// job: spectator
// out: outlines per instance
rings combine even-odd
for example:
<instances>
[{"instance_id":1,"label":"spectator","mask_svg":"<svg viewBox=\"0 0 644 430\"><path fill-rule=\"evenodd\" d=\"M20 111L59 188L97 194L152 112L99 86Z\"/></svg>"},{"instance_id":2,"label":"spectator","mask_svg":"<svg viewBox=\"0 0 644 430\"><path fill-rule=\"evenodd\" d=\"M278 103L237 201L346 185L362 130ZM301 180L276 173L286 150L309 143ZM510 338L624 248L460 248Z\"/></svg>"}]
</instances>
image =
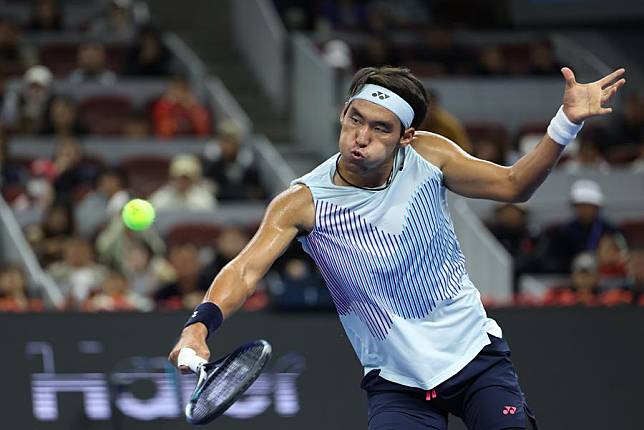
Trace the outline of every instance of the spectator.
<instances>
[{"instance_id":1,"label":"spectator","mask_svg":"<svg viewBox=\"0 0 644 430\"><path fill-rule=\"evenodd\" d=\"M332 300L317 269L300 246L294 242L287 249L282 256L278 259L266 278L269 290L273 298L273 305L280 309L314 308L321 309L328 309L333 308Z\"/></svg>"},{"instance_id":2,"label":"spectator","mask_svg":"<svg viewBox=\"0 0 644 430\"><path fill-rule=\"evenodd\" d=\"M9 148L9 142L5 134L0 132L0 187L4 192L6 186L26 184L27 178L27 174L26 170L12 160Z\"/></svg>"},{"instance_id":3,"label":"spectator","mask_svg":"<svg viewBox=\"0 0 644 430\"><path fill-rule=\"evenodd\" d=\"M376 8L386 16L390 17L390 24L398 28L416 25L426 24L429 20L430 16L425 2L420 0L399 0L394 2L383 0L372 0L369 4L369 9Z\"/></svg>"},{"instance_id":4,"label":"spectator","mask_svg":"<svg viewBox=\"0 0 644 430\"><path fill-rule=\"evenodd\" d=\"M174 270L174 280L165 284L153 295L156 302L165 307L172 308L181 308L192 309L202 301L204 291L199 288L199 278L202 268L202 264L199 257L199 249L193 244L185 243L187 244L176 244L171 246L168 255L169 261Z\"/></svg>"},{"instance_id":5,"label":"spectator","mask_svg":"<svg viewBox=\"0 0 644 430\"><path fill-rule=\"evenodd\" d=\"M234 226L226 226L217 239L215 248L215 258L204 267L200 275L199 285L201 289L206 290L210 285L215 276L220 272L223 267L231 261L246 245L250 241L250 237L242 228Z\"/></svg>"},{"instance_id":6,"label":"spectator","mask_svg":"<svg viewBox=\"0 0 644 430\"><path fill-rule=\"evenodd\" d=\"M363 2L356 0L326 0L322 5L316 26L321 29L361 28L366 23L367 13L367 9Z\"/></svg>"},{"instance_id":7,"label":"spectator","mask_svg":"<svg viewBox=\"0 0 644 430\"><path fill-rule=\"evenodd\" d=\"M600 239L597 248L596 253L598 265L599 281L599 286L602 291L627 288L628 283L628 272L627 268L628 256L628 249L625 238L618 232L605 232Z\"/></svg>"},{"instance_id":8,"label":"spectator","mask_svg":"<svg viewBox=\"0 0 644 430\"><path fill-rule=\"evenodd\" d=\"M572 264L570 285L565 287L552 288L546 295L544 299L544 304L548 306L571 306L576 305L595 306L599 304L599 293L597 263L593 254L588 252L584 252L575 257Z\"/></svg>"},{"instance_id":9,"label":"spectator","mask_svg":"<svg viewBox=\"0 0 644 430\"><path fill-rule=\"evenodd\" d=\"M279 0L274 2L283 20L286 27L289 32L298 31L310 31L314 30L314 23L317 5L308 2L304 3L298 0Z\"/></svg>"},{"instance_id":10,"label":"spectator","mask_svg":"<svg viewBox=\"0 0 644 430\"><path fill-rule=\"evenodd\" d=\"M215 253L215 258L201 270L198 283L199 289L206 291L215 277L235 256L239 254L250 240L250 235L243 228L235 226L226 226L217 239ZM264 283L260 281L254 293L243 305L243 309L249 311L254 311L264 309L268 304L268 295Z\"/></svg>"},{"instance_id":11,"label":"spectator","mask_svg":"<svg viewBox=\"0 0 644 430\"><path fill-rule=\"evenodd\" d=\"M168 49L164 44L161 38L161 34L156 28L149 26L145 26L139 33L137 39L132 46L128 50L124 74L128 75L153 77L166 76L170 75L171 55Z\"/></svg>"},{"instance_id":12,"label":"spectator","mask_svg":"<svg viewBox=\"0 0 644 430\"><path fill-rule=\"evenodd\" d=\"M48 207L43 217L43 223L27 226L25 233L27 239L42 266L46 266L61 259L63 255L63 250L66 240L75 233L75 225L73 211L70 205L62 203L56 203Z\"/></svg>"},{"instance_id":13,"label":"spectator","mask_svg":"<svg viewBox=\"0 0 644 430\"><path fill-rule=\"evenodd\" d=\"M174 78L162 96L153 106L153 118L155 134L160 138L168 138L185 135L208 136L211 132L211 125L208 110L199 103L196 96L192 93L189 83L186 78L178 76Z\"/></svg>"},{"instance_id":14,"label":"spectator","mask_svg":"<svg viewBox=\"0 0 644 430\"><path fill-rule=\"evenodd\" d=\"M55 196L55 192L53 186L53 182L56 176L56 171L52 161L45 159L38 159L31 162L29 170L30 175L26 181L26 186L24 192L14 199L11 206L16 210L43 209L48 208L54 200Z\"/></svg>"},{"instance_id":15,"label":"spectator","mask_svg":"<svg viewBox=\"0 0 644 430\"><path fill-rule=\"evenodd\" d=\"M598 184L592 180L580 179L571 186L570 199L574 212L573 218L566 223L553 229L549 234L549 242L547 255L544 259L545 269L550 272L559 272L563 273L569 268L574 256L584 251L593 252L597 249L600 239L605 232L615 231L615 227L599 215L603 202L603 194Z\"/></svg>"},{"instance_id":16,"label":"spectator","mask_svg":"<svg viewBox=\"0 0 644 430\"><path fill-rule=\"evenodd\" d=\"M379 66L383 66L389 64L396 64L400 60L397 55L397 50L392 45L391 40L385 35L382 34L378 35L373 35L368 38L365 49L357 58L358 67Z\"/></svg>"},{"instance_id":17,"label":"spectator","mask_svg":"<svg viewBox=\"0 0 644 430\"><path fill-rule=\"evenodd\" d=\"M638 148L638 157L630 164L630 168L631 172L636 173L640 173L644 172L644 134L641 139L641 142Z\"/></svg>"},{"instance_id":18,"label":"spectator","mask_svg":"<svg viewBox=\"0 0 644 430\"><path fill-rule=\"evenodd\" d=\"M322 57L327 65L337 70L344 71L349 71L353 70L353 62L351 49L347 42L339 39L334 39L325 43L322 50Z\"/></svg>"},{"instance_id":19,"label":"spectator","mask_svg":"<svg viewBox=\"0 0 644 430\"><path fill-rule=\"evenodd\" d=\"M502 145L490 139L478 139L473 142L473 155L478 158L496 163L496 164L505 165L506 161L506 155L503 149Z\"/></svg>"},{"instance_id":20,"label":"spectator","mask_svg":"<svg viewBox=\"0 0 644 430\"><path fill-rule=\"evenodd\" d=\"M26 68L32 66L36 63L36 59L37 55L35 50L25 42L21 40L18 26L13 23L6 18L0 17L0 67L3 68L5 73L12 74L22 74Z\"/></svg>"},{"instance_id":21,"label":"spectator","mask_svg":"<svg viewBox=\"0 0 644 430\"><path fill-rule=\"evenodd\" d=\"M415 56L414 60L426 62L432 65L432 75L457 74L466 74L471 72L473 66L469 64L469 59L473 56L466 49L455 42L453 31L448 27L441 25L432 25L425 30L422 44Z\"/></svg>"},{"instance_id":22,"label":"spectator","mask_svg":"<svg viewBox=\"0 0 644 430\"><path fill-rule=\"evenodd\" d=\"M31 17L26 27L27 30L31 31L50 32L54 32L63 30L63 15L61 11L61 6L57 0L34 0L31 13Z\"/></svg>"},{"instance_id":23,"label":"spectator","mask_svg":"<svg viewBox=\"0 0 644 430\"><path fill-rule=\"evenodd\" d=\"M513 257L515 276L515 281L520 273L531 272L536 272L539 270L538 259L536 256L537 244L537 239L530 231L528 225L528 215L526 209L522 206L508 203L500 205L496 208L493 221L489 226L491 232L496 238Z\"/></svg>"},{"instance_id":24,"label":"spectator","mask_svg":"<svg viewBox=\"0 0 644 430\"><path fill-rule=\"evenodd\" d=\"M600 150L600 146L597 140L599 138L597 133L582 133L579 140L579 143L576 154L572 159L566 161L563 168L568 173L579 173L585 169L591 169L605 173L609 173L610 167L604 158Z\"/></svg>"},{"instance_id":25,"label":"spectator","mask_svg":"<svg viewBox=\"0 0 644 430\"><path fill-rule=\"evenodd\" d=\"M97 230L102 225L106 223L113 218L119 216L122 208L130 199L130 195L127 189L127 178L124 172L117 168L111 168L103 171L98 177L96 184L96 189L85 197L76 207L75 212L79 234L85 237L91 237Z\"/></svg>"},{"instance_id":26,"label":"spectator","mask_svg":"<svg viewBox=\"0 0 644 430\"><path fill-rule=\"evenodd\" d=\"M22 268L16 265L8 265L0 268L0 312L5 312L40 311L44 310L42 301L30 297L27 286L27 279Z\"/></svg>"},{"instance_id":27,"label":"spectator","mask_svg":"<svg viewBox=\"0 0 644 430\"><path fill-rule=\"evenodd\" d=\"M168 261L160 255L156 255L153 249L145 241L135 241L125 252L125 256L123 260L124 272L132 291L145 297L152 297L162 283L173 277L173 270Z\"/></svg>"},{"instance_id":28,"label":"spectator","mask_svg":"<svg viewBox=\"0 0 644 430\"><path fill-rule=\"evenodd\" d=\"M151 300L131 290L128 284L127 278L121 273L115 270L111 270L107 274L101 285L100 290L94 291L85 301L82 306L83 310L92 312L101 311L149 311L153 309L153 304Z\"/></svg>"},{"instance_id":29,"label":"spectator","mask_svg":"<svg viewBox=\"0 0 644 430\"><path fill-rule=\"evenodd\" d=\"M85 135L88 131L81 122L78 116L78 112L76 102L71 98L66 96L58 95L53 98L46 121L41 133L47 135L52 135L59 138L78 137Z\"/></svg>"},{"instance_id":30,"label":"spectator","mask_svg":"<svg viewBox=\"0 0 644 430\"><path fill-rule=\"evenodd\" d=\"M628 268L629 268L629 275L631 282L631 286L632 296L631 303L641 306L644 306L644 247L639 247L631 251Z\"/></svg>"},{"instance_id":31,"label":"spectator","mask_svg":"<svg viewBox=\"0 0 644 430\"><path fill-rule=\"evenodd\" d=\"M105 38L109 38L122 41L128 41L132 40L136 32L136 24L131 10L132 0L110 0L108 9L106 13L96 19L90 26L90 32L94 37Z\"/></svg>"},{"instance_id":32,"label":"spectator","mask_svg":"<svg viewBox=\"0 0 644 430\"><path fill-rule=\"evenodd\" d=\"M530 54L531 58L531 68L529 73L535 75L549 75L558 74L562 66L558 62L555 56L552 48L549 43L544 42L542 43L537 43L532 46Z\"/></svg>"},{"instance_id":33,"label":"spectator","mask_svg":"<svg viewBox=\"0 0 644 430\"><path fill-rule=\"evenodd\" d=\"M119 216L114 216L109 222L107 226L98 236L96 240L96 247L99 257L99 261L124 273L128 272L130 250L138 246L145 246L149 248L154 256L159 256L164 255L166 250L164 241L155 229L151 228L143 231L135 232L126 228Z\"/></svg>"},{"instance_id":34,"label":"spectator","mask_svg":"<svg viewBox=\"0 0 644 430\"><path fill-rule=\"evenodd\" d=\"M52 98L52 88L53 76L48 68L44 66L38 65L28 69L23 76L21 88L17 90L8 92L5 96L2 117L2 122L5 127L23 134L36 134L40 133L45 124Z\"/></svg>"},{"instance_id":35,"label":"spectator","mask_svg":"<svg viewBox=\"0 0 644 430\"><path fill-rule=\"evenodd\" d=\"M113 85L117 78L115 73L107 69L106 62L106 53L104 45L98 42L89 42L79 45L77 59L77 68L69 75L69 81L74 84L88 83L91 82L103 85Z\"/></svg>"},{"instance_id":36,"label":"spectator","mask_svg":"<svg viewBox=\"0 0 644 430\"><path fill-rule=\"evenodd\" d=\"M216 201L210 188L202 179L202 171L199 159L193 155L185 154L174 157L171 163L169 170L170 181L150 196L150 202L154 205L157 210L186 210L190 211L205 210L210 210L214 209L216 205Z\"/></svg>"},{"instance_id":37,"label":"spectator","mask_svg":"<svg viewBox=\"0 0 644 430\"><path fill-rule=\"evenodd\" d=\"M135 112L129 115L128 115L123 126L123 138L128 139L148 139L151 134L151 125L146 114L139 112Z\"/></svg>"},{"instance_id":38,"label":"spectator","mask_svg":"<svg viewBox=\"0 0 644 430\"><path fill-rule=\"evenodd\" d=\"M625 146L638 145L644 138L644 102L639 94L635 93L629 93L624 100L622 110L615 119L614 139L618 146Z\"/></svg>"},{"instance_id":39,"label":"spectator","mask_svg":"<svg viewBox=\"0 0 644 430\"><path fill-rule=\"evenodd\" d=\"M93 248L88 241L78 236L71 236L65 241L62 260L53 263L46 268L48 272L59 286L67 299L69 307L74 308L81 306L84 301L89 297L92 291L98 289L101 285L105 278L107 273L107 268L99 264L95 261Z\"/></svg>"},{"instance_id":40,"label":"spectator","mask_svg":"<svg viewBox=\"0 0 644 430\"><path fill-rule=\"evenodd\" d=\"M243 145L243 131L231 120L226 120L219 124L216 142L207 144L204 151L205 165L204 175L208 178L213 180L217 186L217 199L222 200L261 199L267 196L260 184L259 175L253 152Z\"/></svg>"},{"instance_id":41,"label":"spectator","mask_svg":"<svg viewBox=\"0 0 644 430\"><path fill-rule=\"evenodd\" d=\"M59 141L57 145L53 162L56 174L56 177L53 184L57 199L66 201L70 201L75 197L77 192L86 189L90 189L98 173L96 168L88 164L83 162L83 154L81 145L77 140L68 137Z\"/></svg>"},{"instance_id":42,"label":"spectator","mask_svg":"<svg viewBox=\"0 0 644 430\"><path fill-rule=\"evenodd\" d=\"M472 152L472 146L468 135L460 121L453 116L440 106L438 94L433 89L428 89L429 102L426 117L418 129L437 133L451 140L465 150L470 153Z\"/></svg>"},{"instance_id":43,"label":"spectator","mask_svg":"<svg viewBox=\"0 0 644 430\"><path fill-rule=\"evenodd\" d=\"M500 76L508 74L509 70L505 57L500 47L495 45L482 48L479 54L479 60L477 73L480 75L484 75L488 76L491 75Z\"/></svg>"},{"instance_id":44,"label":"spectator","mask_svg":"<svg viewBox=\"0 0 644 430\"><path fill-rule=\"evenodd\" d=\"M82 165L81 149L77 141L66 137L58 142L55 151L53 160L42 158L33 160L30 165L31 176L28 180L25 194L16 199L13 205L15 209L22 210L33 208L47 208L55 198L59 201L68 201L86 186L90 184L94 177L95 170L90 166Z\"/></svg>"}]
</instances>

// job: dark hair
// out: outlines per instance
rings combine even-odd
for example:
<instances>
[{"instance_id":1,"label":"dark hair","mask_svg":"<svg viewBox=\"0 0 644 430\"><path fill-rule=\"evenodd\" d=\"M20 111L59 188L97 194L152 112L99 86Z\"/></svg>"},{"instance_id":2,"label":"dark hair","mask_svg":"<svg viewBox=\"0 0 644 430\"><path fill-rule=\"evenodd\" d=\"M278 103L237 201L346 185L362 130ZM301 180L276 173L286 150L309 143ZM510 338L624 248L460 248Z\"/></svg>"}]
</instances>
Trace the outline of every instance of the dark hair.
<instances>
[{"instance_id":1,"label":"dark hair","mask_svg":"<svg viewBox=\"0 0 644 430\"><path fill-rule=\"evenodd\" d=\"M349 97L351 97L359 92L365 84L373 84L381 86L390 90L398 95L406 101L412 108L414 112L414 118L410 126L416 128L421 124L425 117L428 105L428 98L424 87L421 81L406 68L389 66L381 67L368 67L358 70L354 76L349 89Z\"/></svg>"},{"instance_id":2,"label":"dark hair","mask_svg":"<svg viewBox=\"0 0 644 430\"><path fill-rule=\"evenodd\" d=\"M100 170L99 174L95 177L93 182L94 188L97 186L101 178L108 176L116 177L120 181L123 188L126 189L129 187L129 178L127 172L122 167L118 166L110 166Z\"/></svg>"}]
</instances>

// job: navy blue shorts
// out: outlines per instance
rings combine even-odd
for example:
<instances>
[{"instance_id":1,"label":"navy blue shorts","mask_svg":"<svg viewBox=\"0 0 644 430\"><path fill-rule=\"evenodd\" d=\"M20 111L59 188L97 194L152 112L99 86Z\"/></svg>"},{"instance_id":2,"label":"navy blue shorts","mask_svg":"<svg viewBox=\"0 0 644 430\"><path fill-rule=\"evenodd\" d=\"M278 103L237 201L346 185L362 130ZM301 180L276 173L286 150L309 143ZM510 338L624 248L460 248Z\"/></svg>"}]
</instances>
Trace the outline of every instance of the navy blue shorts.
<instances>
[{"instance_id":1,"label":"navy blue shorts","mask_svg":"<svg viewBox=\"0 0 644 430\"><path fill-rule=\"evenodd\" d=\"M363 379L361 386L368 394L368 430L424 430L429 429L446 430L448 413L460 417L470 430L537 429L533 414L528 409L523 392L520 388L517 374L510 360L510 350L506 342L502 339L490 336L491 344L487 345L469 364L458 373L432 390L427 391L394 383L381 378L378 370L370 371Z\"/></svg>"}]
</instances>

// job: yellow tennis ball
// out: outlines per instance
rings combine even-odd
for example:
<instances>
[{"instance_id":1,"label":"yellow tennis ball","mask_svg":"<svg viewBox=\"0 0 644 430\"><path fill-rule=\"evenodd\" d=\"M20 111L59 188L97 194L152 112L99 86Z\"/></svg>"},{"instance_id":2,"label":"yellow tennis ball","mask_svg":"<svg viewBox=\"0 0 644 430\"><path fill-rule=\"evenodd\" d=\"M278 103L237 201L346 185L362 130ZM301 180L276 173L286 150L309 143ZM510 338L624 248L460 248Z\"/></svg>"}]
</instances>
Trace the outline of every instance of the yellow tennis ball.
<instances>
[{"instance_id":1,"label":"yellow tennis ball","mask_svg":"<svg viewBox=\"0 0 644 430\"><path fill-rule=\"evenodd\" d=\"M132 199L123 208L121 213L124 224L129 228L136 231L140 231L149 228L154 221L155 217L155 211L153 206L148 201L141 199Z\"/></svg>"}]
</instances>

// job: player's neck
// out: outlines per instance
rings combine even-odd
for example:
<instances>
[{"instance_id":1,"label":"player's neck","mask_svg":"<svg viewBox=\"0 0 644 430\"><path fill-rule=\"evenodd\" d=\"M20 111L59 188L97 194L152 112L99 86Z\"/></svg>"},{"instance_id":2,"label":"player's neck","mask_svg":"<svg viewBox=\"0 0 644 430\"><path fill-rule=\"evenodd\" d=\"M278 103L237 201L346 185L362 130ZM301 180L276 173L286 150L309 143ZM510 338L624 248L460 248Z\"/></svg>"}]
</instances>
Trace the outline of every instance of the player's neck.
<instances>
[{"instance_id":1,"label":"player's neck","mask_svg":"<svg viewBox=\"0 0 644 430\"><path fill-rule=\"evenodd\" d=\"M360 188L381 188L387 186L391 179L394 160L392 159L382 165L370 170L362 170L353 165L344 162L341 156L337 163L337 168L333 180L334 184L345 186L352 186Z\"/></svg>"}]
</instances>

